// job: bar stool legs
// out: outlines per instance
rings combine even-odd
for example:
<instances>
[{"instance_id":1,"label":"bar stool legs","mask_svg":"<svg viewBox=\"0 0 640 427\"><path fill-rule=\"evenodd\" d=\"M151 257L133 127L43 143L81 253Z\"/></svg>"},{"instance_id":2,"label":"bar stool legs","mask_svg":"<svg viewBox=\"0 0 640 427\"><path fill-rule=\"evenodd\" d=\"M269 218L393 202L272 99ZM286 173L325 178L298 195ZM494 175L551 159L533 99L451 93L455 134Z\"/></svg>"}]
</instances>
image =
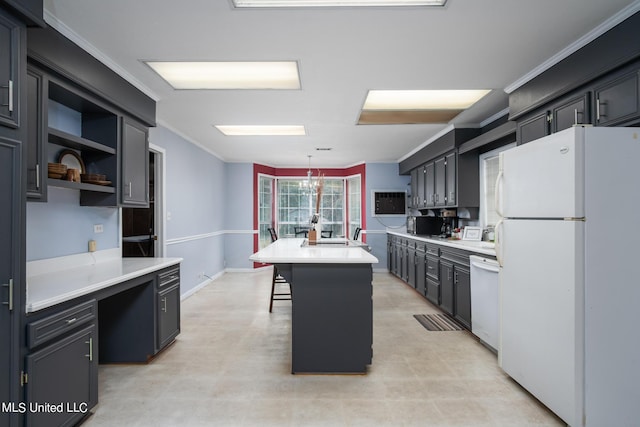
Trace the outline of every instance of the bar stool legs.
<instances>
[{"instance_id":1,"label":"bar stool legs","mask_svg":"<svg viewBox=\"0 0 640 427\"><path fill-rule=\"evenodd\" d=\"M273 305L273 301L287 300L291 300L291 289L290 285L283 277L278 274L276 266L274 264L273 269L272 284L271 291L271 295L269 307L269 312L272 312ZM289 286L289 292L276 292L276 284L280 285L285 284Z\"/></svg>"}]
</instances>

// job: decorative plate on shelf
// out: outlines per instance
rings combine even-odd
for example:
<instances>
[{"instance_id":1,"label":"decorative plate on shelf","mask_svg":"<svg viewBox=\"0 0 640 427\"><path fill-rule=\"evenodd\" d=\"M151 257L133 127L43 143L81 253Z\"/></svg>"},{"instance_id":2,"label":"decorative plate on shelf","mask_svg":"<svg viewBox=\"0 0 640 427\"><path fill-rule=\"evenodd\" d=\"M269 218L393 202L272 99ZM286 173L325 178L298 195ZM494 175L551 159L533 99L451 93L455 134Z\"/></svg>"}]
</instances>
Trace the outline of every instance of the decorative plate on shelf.
<instances>
[{"instance_id":1,"label":"decorative plate on shelf","mask_svg":"<svg viewBox=\"0 0 640 427\"><path fill-rule=\"evenodd\" d=\"M83 175L85 172L85 166L83 161L79 154L75 151L68 149L63 149L58 155L58 163L66 165L68 169L78 169Z\"/></svg>"}]
</instances>

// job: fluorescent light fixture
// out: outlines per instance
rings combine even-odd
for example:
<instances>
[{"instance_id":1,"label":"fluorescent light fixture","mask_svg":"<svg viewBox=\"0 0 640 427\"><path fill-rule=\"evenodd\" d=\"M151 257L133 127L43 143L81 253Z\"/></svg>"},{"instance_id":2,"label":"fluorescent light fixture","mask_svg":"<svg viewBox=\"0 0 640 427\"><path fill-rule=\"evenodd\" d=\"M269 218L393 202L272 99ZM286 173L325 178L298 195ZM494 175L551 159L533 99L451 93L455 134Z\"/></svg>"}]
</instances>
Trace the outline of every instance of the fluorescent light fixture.
<instances>
[{"instance_id":1,"label":"fluorescent light fixture","mask_svg":"<svg viewBox=\"0 0 640 427\"><path fill-rule=\"evenodd\" d=\"M300 125L215 125L216 128L225 135L230 136L299 136L307 135L304 126Z\"/></svg>"},{"instance_id":2,"label":"fluorescent light fixture","mask_svg":"<svg viewBox=\"0 0 640 427\"><path fill-rule=\"evenodd\" d=\"M300 82L297 61L243 62L183 62L161 61L147 61L146 63L175 89L300 89Z\"/></svg>"},{"instance_id":3,"label":"fluorescent light fixture","mask_svg":"<svg viewBox=\"0 0 640 427\"><path fill-rule=\"evenodd\" d=\"M370 90L364 103L363 110L371 111L380 110L392 111L399 110L463 110L469 107L491 91L489 90Z\"/></svg>"},{"instance_id":4,"label":"fluorescent light fixture","mask_svg":"<svg viewBox=\"0 0 640 427\"><path fill-rule=\"evenodd\" d=\"M444 6L447 0L232 0L236 8L265 8L288 7L292 8L305 7L338 7L342 6L351 7L385 7L408 6Z\"/></svg>"}]
</instances>

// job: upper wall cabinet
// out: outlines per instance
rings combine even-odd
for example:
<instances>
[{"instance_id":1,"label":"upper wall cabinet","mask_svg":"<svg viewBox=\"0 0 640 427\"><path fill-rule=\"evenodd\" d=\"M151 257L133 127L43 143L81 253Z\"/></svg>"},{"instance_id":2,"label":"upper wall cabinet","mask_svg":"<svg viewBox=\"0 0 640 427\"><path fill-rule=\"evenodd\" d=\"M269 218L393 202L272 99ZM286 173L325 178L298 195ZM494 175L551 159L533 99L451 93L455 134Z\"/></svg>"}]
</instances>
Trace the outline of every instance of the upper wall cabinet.
<instances>
[{"instance_id":1,"label":"upper wall cabinet","mask_svg":"<svg viewBox=\"0 0 640 427\"><path fill-rule=\"evenodd\" d=\"M122 118L121 168L122 172L121 191L121 202L123 206L134 207L148 207L149 203L148 179L149 175L148 158L148 129L143 125L128 118Z\"/></svg>"},{"instance_id":2,"label":"upper wall cabinet","mask_svg":"<svg viewBox=\"0 0 640 427\"><path fill-rule=\"evenodd\" d=\"M421 209L456 207L477 207L479 203L478 157L472 153L461 155L456 150L432 160L425 164L418 167L411 171L411 187L417 191L412 198L414 208Z\"/></svg>"},{"instance_id":3,"label":"upper wall cabinet","mask_svg":"<svg viewBox=\"0 0 640 427\"><path fill-rule=\"evenodd\" d=\"M568 128L575 125L586 124L592 124L591 111L589 107L590 92L579 92L560 99L549 106L524 117L517 122L517 136L518 144L523 144L545 136Z\"/></svg>"},{"instance_id":4,"label":"upper wall cabinet","mask_svg":"<svg viewBox=\"0 0 640 427\"><path fill-rule=\"evenodd\" d=\"M595 114L595 124L601 126L615 126L630 121L637 120L640 116L640 70L636 69L629 70L631 71L626 70L621 73L617 73L599 81L594 88Z\"/></svg>"},{"instance_id":5,"label":"upper wall cabinet","mask_svg":"<svg viewBox=\"0 0 640 427\"><path fill-rule=\"evenodd\" d=\"M20 31L21 25L3 13L0 13L0 52L3 52L0 56L0 125L16 128L20 127L19 116L19 99L20 69L21 35Z\"/></svg>"}]
</instances>

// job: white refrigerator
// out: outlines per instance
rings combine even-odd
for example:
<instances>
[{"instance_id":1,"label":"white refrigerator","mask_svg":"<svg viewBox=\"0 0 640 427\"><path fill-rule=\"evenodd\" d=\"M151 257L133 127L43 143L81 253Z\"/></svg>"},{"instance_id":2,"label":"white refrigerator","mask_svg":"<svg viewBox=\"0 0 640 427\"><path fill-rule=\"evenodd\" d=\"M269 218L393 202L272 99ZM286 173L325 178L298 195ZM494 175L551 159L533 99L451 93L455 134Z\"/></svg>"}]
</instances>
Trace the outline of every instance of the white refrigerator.
<instances>
[{"instance_id":1,"label":"white refrigerator","mask_svg":"<svg viewBox=\"0 0 640 427\"><path fill-rule=\"evenodd\" d=\"M640 420L640 320L640 226L635 221L640 215L640 128L574 127L500 153L500 173L496 184L496 207L502 219L496 229L496 250L500 268L500 337L498 355L501 368L570 426L637 426Z\"/></svg>"}]
</instances>

